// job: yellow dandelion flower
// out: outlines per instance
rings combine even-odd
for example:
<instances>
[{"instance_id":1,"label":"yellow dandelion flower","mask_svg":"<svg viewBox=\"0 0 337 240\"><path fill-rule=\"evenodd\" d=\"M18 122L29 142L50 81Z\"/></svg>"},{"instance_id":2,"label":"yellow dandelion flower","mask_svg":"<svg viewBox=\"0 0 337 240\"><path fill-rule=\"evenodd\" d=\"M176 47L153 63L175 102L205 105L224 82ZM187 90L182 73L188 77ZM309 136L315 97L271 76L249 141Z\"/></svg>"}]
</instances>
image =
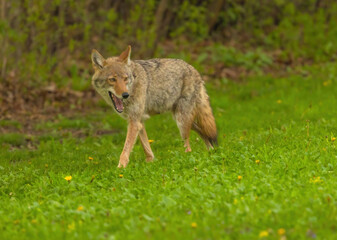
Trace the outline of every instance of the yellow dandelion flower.
<instances>
[{"instance_id":1,"label":"yellow dandelion flower","mask_svg":"<svg viewBox=\"0 0 337 240\"><path fill-rule=\"evenodd\" d=\"M93 160L93 157L88 157L89 160Z\"/></svg>"},{"instance_id":2,"label":"yellow dandelion flower","mask_svg":"<svg viewBox=\"0 0 337 240\"><path fill-rule=\"evenodd\" d=\"M331 141L334 142L336 139L336 137L331 137Z\"/></svg>"},{"instance_id":3,"label":"yellow dandelion flower","mask_svg":"<svg viewBox=\"0 0 337 240\"><path fill-rule=\"evenodd\" d=\"M77 209L77 211L83 211L84 207L83 206L79 206Z\"/></svg>"},{"instance_id":4,"label":"yellow dandelion flower","mask_svg":"<svg viewBox=\"0 0 337 240\"><path fill-rule=\"evenodd\" d=\"M281 101L280 99L276 101L279 105L280 104L282 103L282 99Z\"/></svg>"},{"instance_id":5,"label":"yellow dandelion flower","mask_svg":"<svg viewBox=\"0 0 337 240\"><path fill-rule=\"evenodd\" d=\"M323 152L324 151L328 150L326 148L322 148Z\"/></svg>"},{"instance_id":6,"label":"yellow dandelion flower","mask_svg":"<svg viewBox=\"0 0 337 240\"><path fill-rule=\"evenodd\" d=\"M63 178L69 182L72 180L72 176L65 176L67 177Z\"/></svg>"},{"instance_id":7,"label":"yellow dandelion flower","mask_svg":"<svg viewBox=\"0 0 337 240\"><path fill-rule=\"evenodd\" d=\"M191 225L192 228L196 228L197 227L197 223L196 222L192 222Z\"/></svg>"},{"instance_id":8,"label":"yellow dandelion flower","mask_svg":"<svg viewBox=\"0 0 337 240\"><path fill-rule=\"evenodd\" d=\"M314 178L310 179L310 183L320 183L324 181L322 180L321 180L319 176L317 177L312 177Z\"/></svg>"},{"instance_id":9,"label":"yellow dandelion flower","mask_svg":"<svg viewBox=\"0 0 337 240\"><path fill-rule=\"evenodd\" d=\"M257 164L260 164L260 160L255 160L256 165Z\"/></svg>"},{"instance_id":10,"label":"yellow dandelion flower","mask_svg":"<svg viewBox=\"0 0 337 240\"><path fill-rule=\"evenodd\" d=\"M281 229L277 229L279 230L277 231L279 235L284 235L286 231L285 230L284 228L279 228Z\"/></svg>"},{"instance_id":11,"label":"yellow dandelion flower","mask_svg":"<svg viewBox=\"0 0 337 240\"><path fill-rule=\"evenodd\" d=\"M239 175L238 178L239 182L240 181L242 180L242 176Z\"/></svg>"},{"instance_id":12,"label":"yellow dandelion flower","mask_svg":"<svg viewBox=\"0 0 337 240\"><path fill-rule=\"evenodd\" d=\"M331 80L328 80L323 82L323 86L325 86L325 87L330 85L331 84Z\"/></svg>"},{"instance_id":13,"label":"yellow dandelion flower","mask_svg":"<svg viewBox=\"0 0 337 240\"><path fill-rule=\"evenodd\" d=\"M235 206L238 202L238 200L236 199L234 199L233 203Z\"/></svg>"},{"instance_id":14,"label":"yellow dandelion flower","mask_svg":"<svg viewBox=\"0 0 337 240\"><path fill-rule=\"evenodd\" d=\"M269 234L269 232L267 231L261 231L259 234L259 238L263 238L268 236Z\"/></svg>"},{"instance_id":15,"label":"yellow dandelion flower","mask_svg":"<svg viewBox=\"0 0 337 240\"><path fill-rule=\"evenodd\" d=\"M75 228L75 223L74 222L68 225L68 229L69 231L73 231Z\"/></svg>"},{"instance_id":16,"label":"yellow dandelion flower","mask_svg":"<svg viewBox=\"0 0 337 240\"><path fill-rule=\"evenodd\" d=\"M18 219L13 222L13 223L17 225L18 224L20 223L20 219L19 221Z\"/></svg>"},{"instance_id":17,"label":"yellow dandelion flower","mask_svg":"<svg viewBox=\"0 0 337 240\"><path fill-rule=\"evenodd\" d=\"M123 178L123 175L121 174L118 175L120 176L118 177Z\"/></svg>"},{"instance_id":18,"label":"yellow dandelion flower","mask_svg":"<svg viewBox=\"0 0 337 240\"><path fill-rule=\"evenodd\" d=\"M36 224L37 222L37 220L36 219L32 219L31 222L31 223Z\"/></svg>"},{"instance_id":19,"label":"yellow dandelion flower","mask_svg":"<svg viewBox=\"0 0 337 240\"><path fill-rule=\"evenodd\" d=\"M48 168L48 164L45 164L45 168Z\"/></svg>"},{"instance_id":20,"label":"yellow dandelion flower","mask_svg":"<svg viewBox=\"0 0 337 240\"><path fill-rule=\"evenodd\" d=\"M154 142L154 140L148 140L148 141L150 144Z\"/></svg>"}]
</instances>

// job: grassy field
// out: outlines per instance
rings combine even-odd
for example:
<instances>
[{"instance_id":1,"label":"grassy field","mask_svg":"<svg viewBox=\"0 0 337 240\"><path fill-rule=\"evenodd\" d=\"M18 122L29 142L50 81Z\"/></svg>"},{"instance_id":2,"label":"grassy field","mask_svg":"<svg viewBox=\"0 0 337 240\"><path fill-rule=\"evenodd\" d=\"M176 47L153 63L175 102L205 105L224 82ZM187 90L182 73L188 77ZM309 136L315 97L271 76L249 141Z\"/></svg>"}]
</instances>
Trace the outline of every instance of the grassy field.
<instances>
[{"instance_id":1,"label":"grassy field","mask_svg":"<svg viewBox=\"0 0 337 240\"><path fill-rule=\"evenodd\" d=\"M126 134L126 123L111 111L104 111L98 106L97 111L69 119L60 115L53 121L41 123L34 126L35 131L46 130L45 134L28 136L17 133L0 134L0 230L0 239L260 239L335 239L337 232L337 155L336 146L337 66L334 62L318 66L304 67L290 71L285 78L265 75L251 77L241 84L224 81L221 86L207 85L219 131L219 148L208 153L196 134L192 134L192 153L186 154L177 128L170 114L152 117L147 123L148 137L153 140L152 147L157 161L147 164L140 143L136 144L126 169L116 169ZM0 125L20 129L20 122L1 121ZM30 139L33 147L22 147Z\"/></svg>"}]
</instances>

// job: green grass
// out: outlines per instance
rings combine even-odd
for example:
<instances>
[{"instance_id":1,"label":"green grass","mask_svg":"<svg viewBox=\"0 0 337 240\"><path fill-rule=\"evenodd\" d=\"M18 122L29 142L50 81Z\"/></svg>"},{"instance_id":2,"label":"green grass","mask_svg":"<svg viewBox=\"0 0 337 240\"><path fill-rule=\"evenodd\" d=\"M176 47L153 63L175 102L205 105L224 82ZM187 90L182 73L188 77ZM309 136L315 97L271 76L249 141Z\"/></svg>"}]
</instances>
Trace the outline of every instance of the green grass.
<instances>
[{"instance_id":1,"label":"green grass","mask_svg":"<svg viewBox=\"0 0 337 240\"><path fill-rule=\"evenodd\" d=\"M230 83L216 87L207 86L219 130L219 148L208 153L196 134L192 134L192 153L186 154L176 126L169 114L153 117L146 124L149 138L154 140L152 147L157 160L149 164L145 162L145 157L139 142L135 146L128 166L125 170L116 168L126 134L126 123L112 112L98 111L83 118L68 120L62 117L52 123L35 126L39 129L65 128L82 130L88 133L87 137L77 138L71 135L43 138L38 141L37 150L2 148L0 152L0 230L0 239L258 239L260 234L269 235L264 239L281 239L278 230L284 228L286 239L335 239L337 232L337 163L336 138L337 66L333 63L318 66L304 67L282 78L263 75L249 78L245 84ZM119 129L115 134L98 136L93 133L94 126L101 129ZM65 176L73 176L69 183L65 180Z\"/></svg>"},{"instance_id":2,"label":"green grass","mask_svg":"<svg viewBox=\"0 0 337 240\"><path fill-rule=\"evenodd\" d=\"M22 127L22 126L19 122L15 121L7 120L0 120L0 127L12 127L16 129L21 129Z\"/></svg>"},{"instance_id":3,"label":"green grass","mask_svg":"<svg viewBox=\"0 0 337 240\"><path fill-rule=\"evenodd\" d=\"M18 147L19 146L24 145L25 141L25 136L23 134L15 133L7 133L5 134L1 134L0 137L0 145L5 146L5 145L10 146L14 146Z\"/></svg>"}]
</instances>

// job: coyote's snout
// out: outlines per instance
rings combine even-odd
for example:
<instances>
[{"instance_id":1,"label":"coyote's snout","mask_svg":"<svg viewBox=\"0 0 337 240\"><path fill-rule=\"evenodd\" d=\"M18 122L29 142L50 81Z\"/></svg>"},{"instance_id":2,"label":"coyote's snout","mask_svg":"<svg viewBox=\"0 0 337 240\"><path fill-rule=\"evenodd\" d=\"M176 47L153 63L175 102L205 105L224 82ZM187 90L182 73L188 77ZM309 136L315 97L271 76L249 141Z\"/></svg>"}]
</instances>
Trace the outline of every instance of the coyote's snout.
<instances>
[{"instance_id":1,"label":"coyote's snout","mask_svg":"<svg viewBox=\"0 0 337 240\"><path fill-rule=\"evenodd\" d=\"M209 98L206 92L203 81L199 73L192 66L181 60L177 59L170 59L130 60L131 48L130 46L118 57L105 58L94 49L91 56L93 65L95 72L92 78L92 84L97 91L105 100L108 104L112 106L119 115L128 121L128 128L126 141L119 162L119 167L126 167L129 161L129 156L138 134L145 152L147 161L152 161L154 156L149 144L147 134L145 130L144 121L152 115L159 114L168 111L172 112L185 144L186 152L191 152L189 140L190 130L194 130L199 134L206 144L207 148L213 147L217 142L217 132L214 117L209 102Z\"/></svg>"}]
</instances>

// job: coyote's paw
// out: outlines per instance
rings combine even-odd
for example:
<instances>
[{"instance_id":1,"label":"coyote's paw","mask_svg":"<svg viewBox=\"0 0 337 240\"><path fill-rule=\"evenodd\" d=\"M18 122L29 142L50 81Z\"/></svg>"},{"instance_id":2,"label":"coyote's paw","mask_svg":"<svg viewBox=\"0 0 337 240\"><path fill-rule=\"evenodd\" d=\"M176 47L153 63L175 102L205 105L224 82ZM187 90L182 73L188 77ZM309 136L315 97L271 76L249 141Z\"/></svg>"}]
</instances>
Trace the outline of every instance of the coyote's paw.
<instances>
[{"instance_id":1,"label":"coyote's paw","mask_svg":"<svg viewBox=\"0 0 337 240\"><path fill-rule=\"evenodd\" d=\"M192 151L190 147L187 147L185 150L185 152L191 152Z\"/></svg>"},{"instance_id":2,"label":"coyote's paw","mask_svg":"<svg viewBox=\"0 0 337 240\"><path fill-rule=\"evenodd\" d=\"M147 157L146 158L146 162L153 162L154 156L149 156Z\"/></svg>"},{"instance_id":3,"label":"coyote's paw","mask_svg":"<svg viewBox=\"0 0 337 240\"><path fill-rule=\"evenodd\" d=\"M120 162L118 165L118 168L125 168L126 166L127 165L122 165Z\"/></svg>"},{"instance_id":4,"label":"coyote's paw","mask_svg":"<svg viewBox=\"0 0 337 240\"><path fill-rule=\"evenodd\" d=\"M186 152L191 152L192 151L190 146L189 142L185 142L184 147L186 148L185 151Z\"/></svg>"},{"instance_id":5,"label":"coyote's paw","mask_svg":"<svg viewBox=\"0 0 337 240\"><path fill-rule=\"evenodd\" d=\"M121 167L125 168L127 165L129 161L129 159L125 157L121 156L119 161L118 168L123 168Z\"/></svg>"}]
</instances>

